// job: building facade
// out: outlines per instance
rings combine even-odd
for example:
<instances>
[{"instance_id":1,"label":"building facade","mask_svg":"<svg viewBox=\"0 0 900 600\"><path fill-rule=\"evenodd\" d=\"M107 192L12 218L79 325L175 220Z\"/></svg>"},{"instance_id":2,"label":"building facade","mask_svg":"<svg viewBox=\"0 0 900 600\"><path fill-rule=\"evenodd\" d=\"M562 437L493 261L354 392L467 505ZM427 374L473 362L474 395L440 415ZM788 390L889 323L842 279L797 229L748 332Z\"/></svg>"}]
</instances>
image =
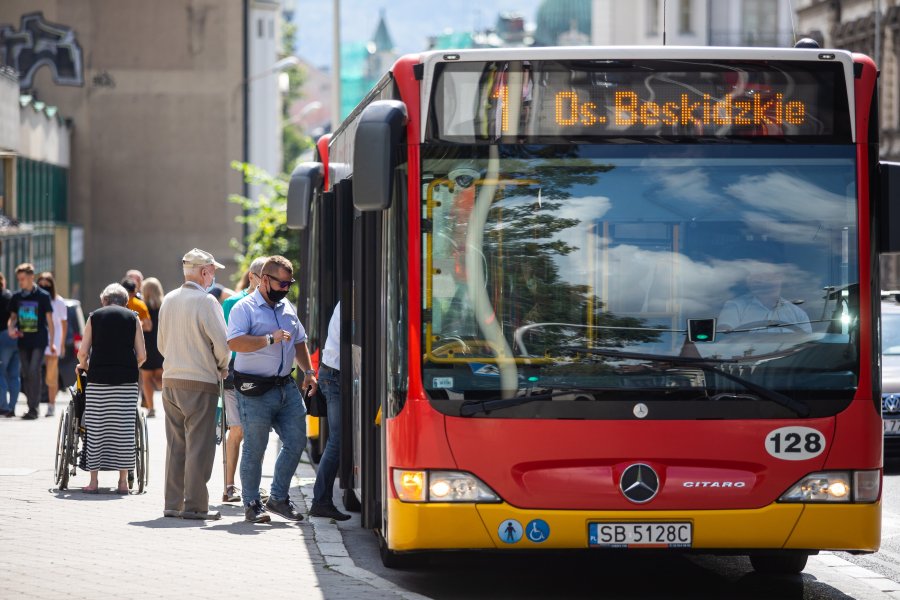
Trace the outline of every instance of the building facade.
<instances>
[{"instance_id":1,"label":"building facade","mask_svg":"<svg viewBox=\"0 0 900 600\"><path fill-rule=\"evenodd\" d=\"M591 18L592 42L597 45L661 45L789 47L794 43L791 4L788 0L717 0L713 2L706 0L593 0Z\"/></svg>"},{"instance_id":2,"label":"building facade","mask_svg":"<svg viewBox=\"0 0 900 600\"><path fill-rule=\"evenodd\" d=\"M241 239L240 207L227 199L244 191L241 175L230 167L233 160L255 160L280 167L280 109L271 92L277 97L277 77L267 71L277 59L279 23L278 3L259 0L205 3L194 0L148 2L141 0L4 0L0 5L0 48L10 48L10 40L42 37L44 50L34 47L15 53L22 92L47 105L57 106L72 125L66 219L84 227L79 251L84 258L82 298L91 309L104 285L121 279L127 269L138 268L147 276L157 276L168 290L181 281L180 257L193 246L209 250L231 270L235 265L232 239ZM253 133L274 128L275 132L270 141ZM0 62L13 63L13 56L0 50ZM23 204L21 213L31 215L33 199ZM260 111L251 123L251 109Z\"/></svg>"},{"instance_id":3,"label":"building facade","mask_svg":"<svg viewBox=\"0 0 900 600\"><path fill-rule=\"evenodd\" d=\"M31 94L20 94L19 72L8 67L0 67L0 272L7 277L7 285L14 288L14 270L17 265L24 262L33 263L38 271L53 271L61 294L67 296L80 291L83 264L79 252L80 228L68 223L68 185L70 158L70 128L56 107L37 100Z\"/></svg>"}]
</instances>

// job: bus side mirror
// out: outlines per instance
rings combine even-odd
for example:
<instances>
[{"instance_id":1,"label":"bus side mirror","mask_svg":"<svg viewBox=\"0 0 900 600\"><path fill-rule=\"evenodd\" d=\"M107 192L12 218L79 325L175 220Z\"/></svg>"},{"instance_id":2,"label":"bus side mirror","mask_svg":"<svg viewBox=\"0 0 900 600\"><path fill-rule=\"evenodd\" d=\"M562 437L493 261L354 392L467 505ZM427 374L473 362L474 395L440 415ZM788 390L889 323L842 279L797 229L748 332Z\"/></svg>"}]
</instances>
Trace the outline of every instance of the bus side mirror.
<instances>
[{"instance_id":1,"label":"bus side mirror","mask_svg":"<svg viewBox=\"0 0 900 600\"><path fill-rule=\"evenodd\" d=\"M390 208L396 160L408 119L407 110L404 103L394 100L383 100L373 102L362 111L355 134L353 154L353 198L355 207L360 211L380 211Z\"/></svg>"},{"instance_id":2,"label":"bus side mirror","mask_svg":"<svg viewBox=\"0 0 900 600\"><path fill-rule=\"evenodd\" d=\"M323 164L316 162L305 162L297 165L291 174L288 188L286 212L288 229L305 229L308 224L312 195L321 187L323 178Z\"/></svg>"},{"instance_id":3,"label":"bus side mirror","mask_svg":"<svg viewBox=\"0 0 900 600\"><path fill-rule=\"evenodd\" d=\"M880 170L880 191L878 199L879 205L877 210L878 228L878 252L883 253L895 253L900 252L900 163L888 162L881 162L879 166Z\"/></svg>"}]
</instances>

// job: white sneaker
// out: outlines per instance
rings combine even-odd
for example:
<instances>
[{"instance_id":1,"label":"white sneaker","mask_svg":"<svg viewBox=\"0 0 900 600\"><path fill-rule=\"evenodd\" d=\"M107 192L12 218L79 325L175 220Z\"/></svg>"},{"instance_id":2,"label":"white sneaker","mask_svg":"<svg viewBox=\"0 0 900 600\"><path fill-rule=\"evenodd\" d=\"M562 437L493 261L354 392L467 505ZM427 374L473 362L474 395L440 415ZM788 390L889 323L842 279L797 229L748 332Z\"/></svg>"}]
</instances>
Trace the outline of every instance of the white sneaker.
<instances>
[{"instance_id":1,"label":"white sneaker","mask_svg":"<svg viewBox=\"0 0 900 600\"><path fill-rule=\"evenodd\" d=\"M45 417L53 417L55 413L55 406L53 405L48 405L47 412L46 411Z\"/></svg>"}]
</instances>

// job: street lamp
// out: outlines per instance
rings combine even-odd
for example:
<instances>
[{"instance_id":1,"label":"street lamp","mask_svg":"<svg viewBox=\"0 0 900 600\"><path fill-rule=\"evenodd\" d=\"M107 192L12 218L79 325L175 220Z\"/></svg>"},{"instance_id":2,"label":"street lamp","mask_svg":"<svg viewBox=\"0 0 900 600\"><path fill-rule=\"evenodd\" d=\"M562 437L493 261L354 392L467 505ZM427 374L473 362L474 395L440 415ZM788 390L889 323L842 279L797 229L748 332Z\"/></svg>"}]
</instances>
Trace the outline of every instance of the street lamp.
<instances>
[{"instance_id":1,"label":"street lamp","mask_svg":"<svg viewBox=\"0 0 900 600\"><path fill-rule=\"evenodd\" d=\"M320 109L323 108L323 103L317 100L310 102L302 107L298 114L285 121L284 125L292 125L301 124L307 115Z\"/></svg>"}]
</instances>

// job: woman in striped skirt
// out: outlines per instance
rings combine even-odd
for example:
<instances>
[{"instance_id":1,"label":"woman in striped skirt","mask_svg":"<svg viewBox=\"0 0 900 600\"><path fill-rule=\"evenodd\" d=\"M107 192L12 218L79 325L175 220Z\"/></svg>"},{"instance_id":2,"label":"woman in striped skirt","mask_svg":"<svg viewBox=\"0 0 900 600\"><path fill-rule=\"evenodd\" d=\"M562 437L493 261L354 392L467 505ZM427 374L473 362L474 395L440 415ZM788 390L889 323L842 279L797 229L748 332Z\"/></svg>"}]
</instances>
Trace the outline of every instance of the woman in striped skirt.
<instances>
[{"instance_id":1,"label":"woman in striped skirt","mask_svg":"<svg viewBox=\"0 0 900 600\"><path fill-rule=\"evenodd\" d=\"M128 293L120 284L111 284L105 288L100 298L103 307L92 313L87 322L78 354L79 368L87 372L88 383L85 392L84 426L87 433L84 451L84 468L90 471L90 484L82 490L88 493L98 493L98 471L103 470L117 470L119 474L117 493L128 494L127 474L135 465L135 418L138 402L138 369L146 357L143 332L136 313L126 308Z\"/></svg>"}]
</instances>

